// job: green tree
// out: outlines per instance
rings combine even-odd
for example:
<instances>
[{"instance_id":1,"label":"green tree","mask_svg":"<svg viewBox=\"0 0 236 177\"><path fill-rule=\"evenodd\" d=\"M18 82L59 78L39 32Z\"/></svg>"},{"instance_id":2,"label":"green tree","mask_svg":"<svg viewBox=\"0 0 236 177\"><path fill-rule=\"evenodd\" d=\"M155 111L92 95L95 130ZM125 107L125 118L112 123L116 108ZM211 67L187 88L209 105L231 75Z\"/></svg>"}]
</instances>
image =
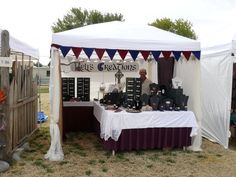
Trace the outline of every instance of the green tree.
<instances>
[{"instance_id":1,"label":"green tree","mask_svg":"<svg viewBox=\"0 0 236 177\"><path fill-rule=\"evenodd\" d=\"M174 21L173 21L169 18L164 18L160 19L157 19L149 25L151 25L161 29L172 32L179 35L187 37L193 39L197 39L196 33L195 32L192 28L193 26L191 22L187 20L182 19L178 19Z\"/></svg>"},{"instance_id":2,"label":"green tree","mask_svg":"<svg viewBox=\"0 0 236 177\"><path fill-rule=\"evenodd\" d=\"M60 32L84 26L92 24L95 24L104 22L115 21L115 20L120 21L124 21L123 16L124 15L120 14L114 13L116 14L108 13L102 14L102 13L96 10L89 11L85 10L81 10L81 8L72 8L68 14L64 16L62 20L60 19L55 23L54 23L52 27L52 31L56 33L56 32Z\"/></svg>"}]
</instances>

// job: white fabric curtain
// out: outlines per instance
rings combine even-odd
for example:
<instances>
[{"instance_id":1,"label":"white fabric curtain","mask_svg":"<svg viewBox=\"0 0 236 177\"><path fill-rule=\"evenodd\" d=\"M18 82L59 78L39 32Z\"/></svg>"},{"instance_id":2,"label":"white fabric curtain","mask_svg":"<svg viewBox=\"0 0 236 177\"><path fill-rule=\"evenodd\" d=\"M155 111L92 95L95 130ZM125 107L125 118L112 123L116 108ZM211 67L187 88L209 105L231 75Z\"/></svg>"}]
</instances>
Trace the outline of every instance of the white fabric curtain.
<instances>
[{"instance_id":1,"label":"white fabric curtain","mask_svg":"<svg viewBox=\"0 0 236 177\"><path fill-rule=\"evenodd\" d=\"M228 148L228 144L230 132L229 133L230 115L231 105L232 83L233 57L231 55L231 50L229 47L228 50L221 51L217 53L215 50L212 54L208 53L207 55L202 55L201 60L201 75L202 85L201 89L202 99L202 103L201 103L203 115L202 126L202 132L203 136L212 141L217 142L222 145L226 148Z\"/></svg>"},{"instance_id":2,"label":"white fabric curtain","mask_svg":"<svg viewBox=\"0 0 236 177\"><path fill-rule=\"evenodd\" d=\"M200 89L200 61L196 59L192 59L190 58L188 62L186 59L181 58L178 62L176 61L175 60L174 76L175 76L182 79L183 83L182 82L183 90L184 94L188 96L189 96L188 105L188 110L193 111L197 119L198 126L198 134L192 138L192 146L188 148L194 151L201 151L202 138L201 133L201 128L200 130L201 124L202 114L200 104L201 103L200 92L199 87Z\"/></svg>"},{"instance_id":3,"label":"white fabric curtain","mask_svg":"<svg viewBox=\"0 0 236 177\"><path fill-rule=\"evenodd\" d=\"M61 97L58 95L61 95L61 86L60 59L59 50L53 47L51 50L51 55L50 76L50 85L49 89L50 97L50 128L51 144L49 149L46 155L45 154L45 158L50 160L53 161L60 161L64 159L64 155L62 149L60 137L60 132L58 124L60 115L60 107Z\"/></svg>"}]
</instances>

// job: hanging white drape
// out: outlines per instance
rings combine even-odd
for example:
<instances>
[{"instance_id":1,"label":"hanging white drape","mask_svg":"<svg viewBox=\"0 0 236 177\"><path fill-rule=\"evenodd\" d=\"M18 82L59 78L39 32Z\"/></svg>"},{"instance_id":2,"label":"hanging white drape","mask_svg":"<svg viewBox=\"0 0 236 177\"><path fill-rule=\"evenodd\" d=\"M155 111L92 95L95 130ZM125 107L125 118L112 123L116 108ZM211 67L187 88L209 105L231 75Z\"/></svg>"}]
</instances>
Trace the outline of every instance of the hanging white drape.
<instances>
[{"instance_id":1,"label":"hanging white drape","mask_svg":"<svg viewBox=\"0 0 236 177\"><path fill-rule=\"evenodd\" d=\"M233 59L234 58L231 54L231 45L222 45L203 50L203 54L201 60L201 69L202 85L201 89L202 99L202 111L204 116L202 122L202 132L203 136L212 141L217 142L222 145L226 148L228 148L229 138L230 134L229 130L230 124L231 103L232 83Z\"/></svg>"},{"instance_id":2,"label":"hanging white drape","mask_svg":"<svg viewBox=\"0 0 236 177\"><path fill-rule=\"evenodd\" d=\"M61 89L60 62L59 50L53 47L51 50L51 55L50 76L50 85L49 89L50 97L50 128L51 144L49 149L46 155L45 154L45 158L50 160L53 161L59 161L64 159L64 155L62 149L60 137L60 132L58 124L60 115L60 107L61 97L58 95L61 95Z\"/></svg>"},{"instance_id":3,"label":"hanging white drape","mask_svg":"<svg viewBox=\"0 0 236 177\"><path fill-rule=\"evenodd\" d=\"M177 62L175 62L175 71L174 76L182 79L183 83L182 83L184 95L185 94L189 96L188 105L188 110L193 111L197 119L198 127L198 131L197 136L192 137L192 146L188 149L195 151L201 151L202 138L201 131L201 122L202 118L201 103L201 99L200 90L201 84L200 80L201 78L200 61L196 59L192 60L190 57L189 61L186 60L182 58L182 59Z\"/></svg>"}]
</instances>

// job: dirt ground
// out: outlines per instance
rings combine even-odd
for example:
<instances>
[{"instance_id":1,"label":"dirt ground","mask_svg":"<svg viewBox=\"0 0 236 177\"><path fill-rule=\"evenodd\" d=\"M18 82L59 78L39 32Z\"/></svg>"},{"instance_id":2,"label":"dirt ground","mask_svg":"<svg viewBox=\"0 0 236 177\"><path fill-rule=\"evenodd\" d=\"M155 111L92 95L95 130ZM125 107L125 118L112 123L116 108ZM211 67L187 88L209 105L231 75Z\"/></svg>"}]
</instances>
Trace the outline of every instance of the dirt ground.
<instances>
[{"instance_id":1,"label":"dirt ground","mask_svg":"<svg viewBox=\"0 0 236 177\"><path fill-rule=\"evenodd\" d=\"M83 177L87 176L100 177L236 177L236 140L231 140L231 144L229 149L224 149L221 145L213 143L203 138L202 152L193 152L180 150L164 150L134 151L132 152L118 153L114 156L109 152L103 150L97 136L92 133L86 133L70 134L68 140L63 144L63 148L65 159L60 162L52 162L44 159L44 156L49 148L50 144L49 125L49 121L40 125L38 131L34 135L29 142L31 148L21 154L21 161L11 161L11 167L7 172L0 174L1 177ZM47 92L41 95L42 105L42 110L49 116L49 96Z\"/></svg>"}]
</instances>

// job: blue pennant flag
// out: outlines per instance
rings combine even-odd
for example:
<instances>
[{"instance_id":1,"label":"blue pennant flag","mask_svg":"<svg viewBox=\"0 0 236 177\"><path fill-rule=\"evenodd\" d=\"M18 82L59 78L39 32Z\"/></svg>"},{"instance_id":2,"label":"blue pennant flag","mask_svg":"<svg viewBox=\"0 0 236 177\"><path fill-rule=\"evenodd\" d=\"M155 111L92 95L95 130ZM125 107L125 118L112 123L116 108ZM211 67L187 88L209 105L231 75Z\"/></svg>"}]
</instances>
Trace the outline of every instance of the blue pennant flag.
<instances>
[{"instance_id":1,"label":"blue pennant flag","mask_svg":"<svg viewBox=\"0 0 236 177\"><path fill-rule=\"evenodd\" d=\"M70 47L60 46L60 49L64 57L66 57L66 56L70 50L72 48Z\"/></svg>"},{"instance_id":2,"label":"blue pennant flag","mask_svg":"<svg viewBox=\"0 0 236 177\"><path fill-rule=\"evenodd\" d=\"M161 53L161 51L151 51L152 54L155 60L158 61L159 57Z\"/></svg>"},{"instance_id":3,"label":"blue pennant flag","mask_svg":"<svg viewBox=\"0 0 236 177\"><path fill-rule=\"evenodd\" d=\"M106 51L110 58L112 60L117 50L115 49L106 49Z\"/></svg>"},{"instance_id":4,"label":"blue pennant flag","mask_svg":"<svg viewBox=\"0 0 236 177\"><path fill-rule=\"evenodd\" d=\"M202 51L192 51L192 52L196 58L200 60L201 52Z\"/></svg>"},{"instance_id":5,"label":"blue pennant flag","mask_svg":"<svg viewBox=\"0 0 236 177\"><path fill-rule=\"evenodd\" d=\"M92 54L94 49L92 48L83 48L83 50L89 59L90 59L90 58Z\"/></svg>"},{"instance_id":6,"label":"blue pennant flag","mask_svg":"<svg viewBox=\"0 0 236 177\"><path fill-rule=\"evenodd\" d=\"M172 52L176 60L177 62L181 56L181 51L174 51Z\"/></svg>"},{"instance_id":7,"label":"blue pennant flag","mask_svg":"<svg viewBox=\"0 0 236 177\"><path fill-rule=\"evenodd\" d=\"M139 51L135 50L129 50L129 52L134 61L135 61L139 53Z\"/></svg>"}]
</instances>

